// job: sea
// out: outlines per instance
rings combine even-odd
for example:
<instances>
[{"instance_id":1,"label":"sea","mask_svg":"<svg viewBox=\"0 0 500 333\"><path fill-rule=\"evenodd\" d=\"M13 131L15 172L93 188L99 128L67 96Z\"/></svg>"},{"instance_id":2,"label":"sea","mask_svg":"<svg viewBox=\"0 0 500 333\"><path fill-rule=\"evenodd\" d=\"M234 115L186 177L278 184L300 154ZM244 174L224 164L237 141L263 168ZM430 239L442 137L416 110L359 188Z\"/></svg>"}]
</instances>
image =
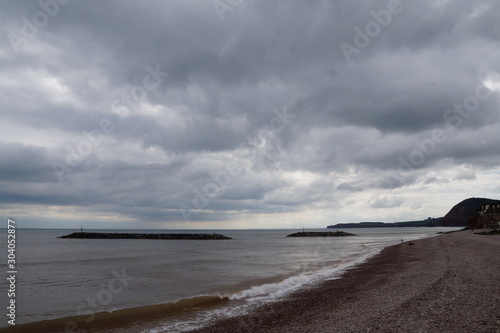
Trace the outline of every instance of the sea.
<instances>
[{"instance_id":1,"label":"sea","mask_svg":"<svg viewBox=\"0 0 500 333\"><path fill-rule=\"evenodd\" d=\"M344 272L379 252L385 247L402 242L435 236L439 232L460 229L441 227L415 227L338 229L358 235L350 237L318 237L294 238L285 236L301 230L292 229L264 230L84 230L90 232L179 233L220 233L233 239L225 240L60 239L59 236L71 233L78 230L46 229L16 229L16 281L15 286L16 326L44 321L44 325L72 332L87 332L95 320L109 319L109 323L120 323L128 317L137 318L123 325L114 324L101 328L98 332L146 333L181 332L200 327L214 320L246 313L259 305L280 300L296 290L313 286L326 280L340 278ZM4 228L0 233L0 262L5 275L7 271L7 232ZM4 277L0 283L1 306L7 314L9 281ZM10 326L4 313L0 325L0 331ZM304 229L308 231L337 231L334 229Z\"/></svg>"}]
</instances>

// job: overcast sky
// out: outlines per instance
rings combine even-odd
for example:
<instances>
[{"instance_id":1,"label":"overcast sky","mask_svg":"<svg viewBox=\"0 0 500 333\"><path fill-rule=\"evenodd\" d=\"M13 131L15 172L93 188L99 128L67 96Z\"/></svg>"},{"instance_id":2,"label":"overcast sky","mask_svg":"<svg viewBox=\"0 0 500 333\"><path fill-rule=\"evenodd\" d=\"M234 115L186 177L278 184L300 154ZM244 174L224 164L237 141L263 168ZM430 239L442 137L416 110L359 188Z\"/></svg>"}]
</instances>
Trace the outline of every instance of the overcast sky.
<instances>
[{"instance_id":1,"label":"overcast sky","mask_svg":"<svg viewBox=\"0 0 500 333\"><path fill-rule=\"evenodd\" d=\"M117 228L284 228L321 227L339 222L380 221L392 222L444 216L453 205L469 197L500 198L500 1L490 0L357 1L327 0L269 0L74 1L62 0L19 1L0 1L0 215L18 220L18 227Z\"/></svg>"}]
</instances>

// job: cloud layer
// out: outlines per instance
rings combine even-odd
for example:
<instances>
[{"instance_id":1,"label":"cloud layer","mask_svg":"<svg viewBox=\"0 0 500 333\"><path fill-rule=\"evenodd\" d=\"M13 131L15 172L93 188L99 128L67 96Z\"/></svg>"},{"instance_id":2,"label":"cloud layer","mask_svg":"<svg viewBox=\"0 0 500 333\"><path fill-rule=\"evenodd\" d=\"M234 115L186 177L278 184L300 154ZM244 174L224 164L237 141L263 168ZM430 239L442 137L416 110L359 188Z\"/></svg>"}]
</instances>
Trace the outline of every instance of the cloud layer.
<instances>
[{"instance_id":1,"label":"cloud layer","mask_svg":"<svg viewBox=\"0 0 500 333\"><path fill-rule=\"evenodd\" d=\"M332 223L365 220L393 221L444 215L453 204L470 196L499 197L500 147L499 93L500 89L500 4L496 1L308 1L122 1L88 2L46 0L42 1L5 1L0 4L0 34L3 38L0 48L0 210L4 215L25 220L27 226L72 227L84 223L92 227L176 228L321 227Z\"/></svg>"}]
</instances>

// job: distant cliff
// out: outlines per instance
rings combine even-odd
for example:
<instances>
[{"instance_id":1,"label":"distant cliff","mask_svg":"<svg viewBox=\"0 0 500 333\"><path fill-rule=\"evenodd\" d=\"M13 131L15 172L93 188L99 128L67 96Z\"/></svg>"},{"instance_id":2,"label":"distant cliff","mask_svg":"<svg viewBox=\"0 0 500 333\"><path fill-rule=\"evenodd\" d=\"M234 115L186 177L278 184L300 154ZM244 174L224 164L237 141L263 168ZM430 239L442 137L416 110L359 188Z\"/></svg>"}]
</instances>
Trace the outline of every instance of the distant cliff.
<instances>
[{"instance_id":1,"label":"distant cliff","mask_svg":"<svg viewBox=\"0 0 500 333\"><path fill-rule=\"evenodd\" d=\"M379 222L342 223L328 226L327 228L335 228L339 229L344 228L368 228L391 227L416 227L425 226L429 227L436 226L469 226L473 228L476 228L484 223L488 223L488 216L483 216L484 221L478 223L478 219L475 215L480 208L484 205L500 204L500 200L497 200L485 198L469 198L455 205L444 217L438 218L429 218L425 220L389 223ZM495 221L498 221L499 212L497 208L496 214L494 211L492 216Z\"/></svg>"},{"instance_id":2,"label":"distant cliff","mask_svg":"<svg viewBox=\"0 0 500 333\"><path fill-rule=\"evenodd\" d=\"M443 219L443 226L468 226L469 220L471 217L471 215L483 205L496 203L500 203L500 200L497 200L485 198L471 198L464 200L456 205L447 213Z\"/></svg>"}]
</instances>

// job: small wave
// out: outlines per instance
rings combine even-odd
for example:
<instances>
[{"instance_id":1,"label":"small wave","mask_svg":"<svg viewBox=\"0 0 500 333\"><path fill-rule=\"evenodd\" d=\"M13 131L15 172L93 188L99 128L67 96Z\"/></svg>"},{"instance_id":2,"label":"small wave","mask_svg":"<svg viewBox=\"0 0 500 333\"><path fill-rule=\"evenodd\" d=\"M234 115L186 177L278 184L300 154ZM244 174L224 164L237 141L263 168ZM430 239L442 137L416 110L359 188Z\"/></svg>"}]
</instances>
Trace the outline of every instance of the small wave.
<instances>
[{"instance_id":1,"label":"small wave","mask_svg":"<svg viewBox=\"0 0 500 333\"><path fill-rule=\"evenodd\" d=\"M148 323L149 329L144 328L143 332L181 332L205 325L216 319L236 316L247 313L263 303L276 301L290 293L322 281L340 278L347 269L366 260L381 250L368 247L363 253L346 260L341 261L334 265L314 271L304 272L286 278L279 282L257 285L234 293L223 295L201 295L193 297L179 299L173 302L136 307L96 313L94 319L88 323L89 315L75 316L30 323L22 325L16 325L11 331L8 327L4 332L12 332L25 333L29 332L48 333L65 332L68 322L74 322L77 328L88 331L105 331L109 329L118 329L122 327L125 332L131 324L144 323Z\"/></svg>"},{"instance_id":2,"label":"small wave","mask_svg":"<svg viewBox=\"0 0 500 333\"><path fill-rule=\"evenodd\" d=\"M227 318L245 314L251 311L256 307L265 303L276 301L293 292L320 282L339 278L350 268L365 261L369 258L378 253L380 249L370 247L366 247L366 249L362 254L340 262L332 266L315 271L305 272L286 278L279 282L257 285L241 291L225 295L224 297L231 301L228 305L211 310L198 312L195 319L167 324L165 323L161 326L154 329L144 331L144 333L179 333L202 327L218 319Z\"/></svg>"},{"instance_id":3,"label":"small wave","mask_svg":"<svg viewBox=\"0 0 500 333\"><path fill-rule=\"evenodd\" d=\"M340 278L345 271L349 268L364 261L380 251L366 246L366 250L362 255L346 260L342 261L331 267L324 268L314 271L301 273L287 278L277 283L271 283L255 286L248 289L227 295L225 296L231 300L237 300L251 298L262 300L263 299L275 299L309 285L322 281Z\"/></svg>"}]
</instances>

